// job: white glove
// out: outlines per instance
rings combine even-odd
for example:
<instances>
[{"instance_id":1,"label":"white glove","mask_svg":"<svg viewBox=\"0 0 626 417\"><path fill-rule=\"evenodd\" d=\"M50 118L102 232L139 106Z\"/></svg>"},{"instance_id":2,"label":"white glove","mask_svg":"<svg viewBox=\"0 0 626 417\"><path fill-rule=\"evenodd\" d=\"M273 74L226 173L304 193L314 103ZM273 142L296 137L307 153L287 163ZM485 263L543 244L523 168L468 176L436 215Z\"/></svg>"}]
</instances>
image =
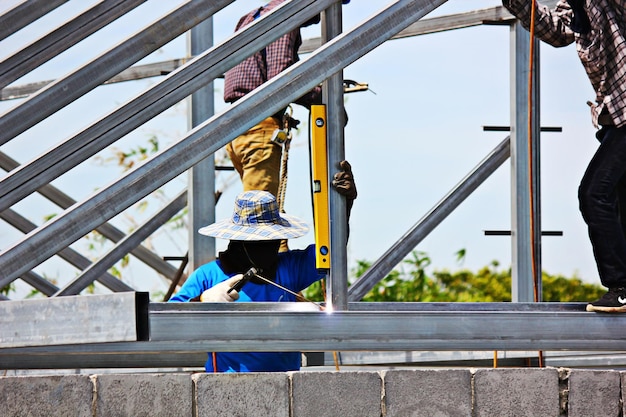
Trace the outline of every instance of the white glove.
<instances>
[{"instance_id":1,"label":"white glove","mask_svg":"<svg viewBox=\"0 0 626 417\"><path fill-rule=\"evenodd\" d=\"M233 302L239 298L239 294L235 289L229 293L227 293L230 288L240 279L244 276L242 274L238 274L206 290L201 294L200 299L203 302Z\"/></svg>"}]
</instances>

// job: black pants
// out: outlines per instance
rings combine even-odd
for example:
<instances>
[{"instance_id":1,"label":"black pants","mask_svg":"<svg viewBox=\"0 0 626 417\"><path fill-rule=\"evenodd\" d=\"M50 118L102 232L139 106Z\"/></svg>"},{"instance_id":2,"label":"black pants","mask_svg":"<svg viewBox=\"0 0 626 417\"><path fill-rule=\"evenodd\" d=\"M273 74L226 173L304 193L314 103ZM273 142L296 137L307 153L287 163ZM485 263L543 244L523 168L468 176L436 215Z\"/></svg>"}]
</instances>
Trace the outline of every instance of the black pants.
<instances>
[{"instance_id":1,"label":"black pants","mask_svg":"<svg viewBox=\"0 0 626 417\"><path fill-rule=\"evenodd\" d=\"M589 164L580 184L578 194L581 213L588 227L588 231L601 282L606 288L626 287L626 131L626 127L611 127L602 127L597 136L601 143L599 147Z\"/></svg>"}]
</instances>

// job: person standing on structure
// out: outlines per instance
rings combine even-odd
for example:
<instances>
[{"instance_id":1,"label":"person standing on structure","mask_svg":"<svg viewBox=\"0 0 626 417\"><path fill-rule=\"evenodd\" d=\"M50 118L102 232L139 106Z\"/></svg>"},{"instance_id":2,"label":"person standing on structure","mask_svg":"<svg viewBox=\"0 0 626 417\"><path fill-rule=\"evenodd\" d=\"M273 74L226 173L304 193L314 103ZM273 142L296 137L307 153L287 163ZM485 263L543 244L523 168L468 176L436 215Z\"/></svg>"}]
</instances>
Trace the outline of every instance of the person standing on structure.
<instances>
[{"instance_id":1,"label":"person standing on structure","mask_svg":"<svg viewBox=\"0 0 626 417\"><path fill-rule=\"evenodd\" d=\"M587 226L601 283L608 288L608 292L599 299L588 304L587 311L618 313L626 313L626 0L559 0L554 9L528 0L503 0L502 4L517 17L526 29L531 29L531 19L535 22L534 33L541 40L555 47L560 47L575 43L579 57L596 93L595 103L589 102L593 125L600 130L595 134L600 144L592 158L580 183L578 194L580 209Z\"/></svg>"},{"instance_id":2,"label":"person standing on structure","mask_svg":"<svg viewBox=\"0 0 626 417\"><path fill-rule=\"evenodd\" d=\"M278 197L282 151L281 144L271 140L276 132L285 129L284 118L286 109L282 109L278 112L271 115L228 144L226 150L242 181L244 191L253 190L265 190ZM230 103L235 102L294 64L299 61L298 50L302 42L300 30L296 29L284 35L260 51L249 57L225 73L224 82L224 101ZM242 16L236 26L236 31L250 24L256 19L282 4L286 0L272 0L267 5L257 8ZM309 109L314 104L321 104L321 87L315 88L294 102ZM303 27L319 22L319 17L306 22Z\"/></svg>"}]
</instances>

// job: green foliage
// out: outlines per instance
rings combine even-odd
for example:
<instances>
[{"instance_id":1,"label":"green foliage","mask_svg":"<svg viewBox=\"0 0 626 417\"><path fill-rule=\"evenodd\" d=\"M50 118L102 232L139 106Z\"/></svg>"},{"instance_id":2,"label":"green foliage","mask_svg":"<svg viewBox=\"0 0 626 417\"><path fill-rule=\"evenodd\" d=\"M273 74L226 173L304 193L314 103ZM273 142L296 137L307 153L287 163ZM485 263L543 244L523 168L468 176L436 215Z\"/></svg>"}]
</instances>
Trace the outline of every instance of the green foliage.
<instances>
[{"instance_id":1,"label":"green foliage","mask_svg":"<svg viewBox=\"0 0 626 417\"><path fill-rule=\"evenodd\" d=\"M8 296L10 292L15 291L15 288L13 283L11 283L6 286L2 288L0 288L0 294L7 296Z\"/></svg>"},{"instance_id":2,"label":"green foliage","mask_svg":"<svg viewBox=\"0 0 626 417\"><path fill-rule=\"evenodd\" d=\"M444 270L427 273L426 269L431 263L431 259L423 252L415 251L378 283L372 289L362 300L369 302L510 302L512 298L511 293L511 270L498 270L499 263L495 261L475 272L464 269L454 272ZM582 302L598 299L606 290L600 285L583 283L579 277L567 278L560 275L553 276L543 272L542 277L543 301L573 302L577 301ZM305 298L315 301L323 301L323 283L318 283L308 288L304 293ZM371 266L370 262L360 260L354 269L349 284L353 282ZM465 250L456 253L458 261L462 261L465 255Z\"/></svg>"}]
</instances>

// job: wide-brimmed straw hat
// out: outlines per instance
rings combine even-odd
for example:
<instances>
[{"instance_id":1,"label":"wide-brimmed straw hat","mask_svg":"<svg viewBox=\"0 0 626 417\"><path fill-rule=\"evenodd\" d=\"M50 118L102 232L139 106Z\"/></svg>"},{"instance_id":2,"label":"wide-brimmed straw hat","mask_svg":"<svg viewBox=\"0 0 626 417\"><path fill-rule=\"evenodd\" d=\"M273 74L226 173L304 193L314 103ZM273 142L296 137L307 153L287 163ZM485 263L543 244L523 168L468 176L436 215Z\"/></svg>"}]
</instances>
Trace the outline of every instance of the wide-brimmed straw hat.
<instances>
[{"instance_id":1,"label":"wide-brimmed straw hat","mask_svg":"<svg viewBox=\"0 0 626 417\"><path fill-rule=\"evenodd\" d=\"M246 191L237 196L232 217L201 228L197 231L204 235L232 240L272 240L296 238L305 235L309 229L305 222L293 216L279 213L278 205L274 196L266 191Z\"/></svg>"}]
</instances>

